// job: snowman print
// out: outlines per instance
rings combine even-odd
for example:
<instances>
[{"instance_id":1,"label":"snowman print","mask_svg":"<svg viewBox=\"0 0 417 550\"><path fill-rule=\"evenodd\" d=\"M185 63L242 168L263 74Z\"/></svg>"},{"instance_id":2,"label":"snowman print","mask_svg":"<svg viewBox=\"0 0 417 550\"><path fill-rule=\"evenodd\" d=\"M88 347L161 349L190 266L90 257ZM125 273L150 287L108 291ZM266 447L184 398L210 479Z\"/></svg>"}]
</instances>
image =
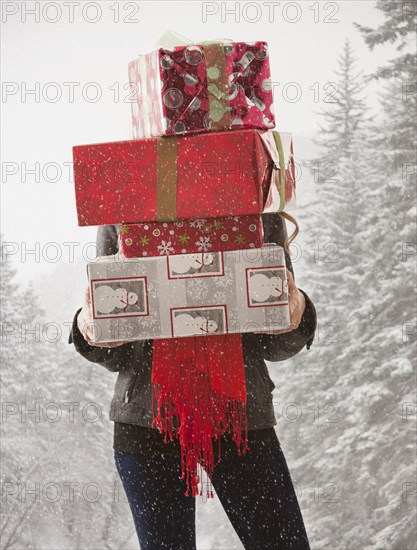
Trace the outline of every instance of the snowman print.
<instances>
[{"instance_id":1,"label":"snowman print","mask_svg":"<svg viewBox=\"0 0 417 550\"><path fill-rule=\"evenodd\" d=\"M171 309L172 329L172 337L181 337L216 334L227 332L227 326L225 306L204 306L200 308Z\"/></svg>"},{"instance_id":2,"label":"snowman print","mask_svg":"<svg viewBox=\"0 0 417 550\"><path fill-rule=\"evenodd\" d=\"M279 272L275 271L267 270L263 272L258 271L249 270L248 274L249 306L262 305L273 305L277 303L282 302L285 297L287 289L287 282Z\"/></svg>"},{"instance_id":3,"label":"snowman print","mask_svg":"<svg viewBox=\"0 0 417 550\"><path fill-rule=\"evenodd\" d=\"M144 296L144 283L143 279L134 280L127 281L111 281L111 283L104 282L101 284L93 282L92 294L95 317L111 317L118 316L122 317L136 315L142 315L148 313L145 311L146 303Z\"/></svg>"},{"instance_id":4,"label":"snowman print","mask_svg":"<svg viewBox=\"0 0 417 550\"><path fill-rule=\"evenodd\" d=\"M174 322L174 332L176 337L208 334L216 332L218 327L215 321L203 316L192 317L191 314L183 313L176 316Z\"/></svg>"},{"instance_id":5,"label":"snowman print","mask_svg":"<svg viewBox=\"0 0 417 550\"><path fill-rule=\"evenodd\" d=\"M193 254L175 255L167 256L168 262L168 266L169 278L190 277L198 277L202 276L222 274L222 265L221 254L201 253L195 253Z\"/></svg>"},{"instance_id":6,"label":"snowman print","mask_svg":"<svg viewBox=\"0 0 417 550\"><path fill-rule=\"evenodd\" d=\"M212 254L190 254L188 255L174 255L170 260L171 272L179 274L183 274L190 273L191 270L196 271L200 271L204 265L212 265L214 258Z\"/></svg>"}]
</instances>

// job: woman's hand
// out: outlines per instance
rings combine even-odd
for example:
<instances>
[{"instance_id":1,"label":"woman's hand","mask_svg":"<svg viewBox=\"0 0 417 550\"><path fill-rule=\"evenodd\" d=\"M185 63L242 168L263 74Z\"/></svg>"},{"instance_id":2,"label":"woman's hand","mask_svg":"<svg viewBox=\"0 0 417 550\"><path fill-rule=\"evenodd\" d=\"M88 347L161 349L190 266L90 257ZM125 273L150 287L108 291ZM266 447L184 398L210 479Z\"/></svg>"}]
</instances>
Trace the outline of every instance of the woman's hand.
<instances>
[{"instance_id":1,"label":"woman's hand","mask_svg":"<svg viewBox=\"0 0 417 550\"><path fill-rule=\"evenodd\" d=\"M91 305L90 290L88 286L85 295L85 301L81 311L79 313L77 319L77 325L79 330L88 344L91 346L100 347L111 348L120 346L128 342L102 342L96 343L93 339L93 322L90 305Z\"/></svg>"},{"instance_id":2,"label":"woman's hand","mask_svg":"<svg viewBox=\"0 0 417 550\"><path fill-rule=\"evenodd\" d=\"M288 291L290 314L290 324L288 328L268 331L253 331L258 334L279 334L289 332L297 328L301 321L305 309L306 303L304 294L299 290L295 283L292 273L286 268L288 284Z\"/></svg>"}]
</instances>

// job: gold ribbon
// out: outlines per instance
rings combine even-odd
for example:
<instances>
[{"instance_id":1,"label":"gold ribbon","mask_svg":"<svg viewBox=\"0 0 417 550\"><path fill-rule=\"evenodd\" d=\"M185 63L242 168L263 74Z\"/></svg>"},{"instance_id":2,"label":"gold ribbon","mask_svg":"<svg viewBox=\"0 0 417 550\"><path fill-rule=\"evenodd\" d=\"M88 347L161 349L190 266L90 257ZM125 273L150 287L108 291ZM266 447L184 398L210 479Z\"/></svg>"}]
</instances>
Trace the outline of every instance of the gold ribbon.
<instances>
[{"instance_id":1,"label":"gold ribbon","mask_svg":"<svg viewBox=\"0 0 417 550\"><path fill-rule=\"evenodd\" d=\"M177 166L178 144L178 138L173 135L168 137L161 137L157 139L157 208L156 221L172 221L176 220L177 184Z\"/></svg>"},{"instance_id":2,"label":"gold ribbon","mask_svg":"<svg viewBox=\"0 0 417 550\"><path fill-rule=\"evenodd\" d=\"M273 164L271 176L271 180L269 193L266 206L266 212L280 212L285 210L286 206L286 184L288 165L290 158L285 158L285 153L282 136L280 132L269 130L259 134L269 154Z\"/></svg>"}]
</instances>

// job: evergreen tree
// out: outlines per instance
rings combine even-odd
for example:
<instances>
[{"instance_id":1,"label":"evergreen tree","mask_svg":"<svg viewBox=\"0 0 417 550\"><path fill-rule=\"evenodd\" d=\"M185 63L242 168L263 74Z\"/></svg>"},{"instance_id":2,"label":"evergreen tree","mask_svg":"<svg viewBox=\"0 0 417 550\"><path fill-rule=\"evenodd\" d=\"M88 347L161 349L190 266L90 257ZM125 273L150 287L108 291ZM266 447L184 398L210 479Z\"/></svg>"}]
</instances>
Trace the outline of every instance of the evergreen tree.
<instances>
[{"instance_id":1,"label":"evergreen tree","mask_svg":"<svg viewBox=\"0 0 417 550\"><path fill-rule=\"evenodd\" d=\"M338 85L337 102L328 104L321 112L324 122L316 134L321 153L317 158L307 163L314 176L317 201L305 223L305 229L310 245L310 269L314 273L313 291L319 307L323 312L319 329L325 345L326 338L332 340L335 333L347 343L351 336L346 331L349 319L346 314L346 309L354 311L363 298L358 280L364 251L364 243L360 236L363 226L363 218L367 205L368 182L375 177L375 167L370 164L365 152L367 145L370 119L364 98L364 84L362 75L355 70L356 61L348 39L338 60L338 68L335 72ZM329 349L324 346L323 350L328 358ZM348 329L355 330L355 325ZM335 353L340 354L333 346Z\"/></svg>"},{"instance_id":2,"label":"evergreen tree","mask_svg":"<svg viewBox=\"0 0 417 550\"><path fill-rule=\"evenodd\" d=\"M366 115L366 102L364 96L364 84L362 72L356 69L357 61L353 54L350 41L346 39L343 51L338 58L338 69L334 71L336 88L335 92L326 99L325 107L318 112L323 121L319 122L316 134L316 143L321 149L321 155L309 163L311 169L314 170L315 182L320 183L334 179L337 175L339 163L342 159L350 159L353 153L354 143L357 138L357 133L364 125L367 120Z\"/></svg>"},{"instance_id":3,"label":"evergreen tree","mask_svg":"<svg viewBox=\"0 0 417 550\"><path fill-rule=\"evenodd\" d=\"M373 190L373 213L367 212L365 238L369 248L369 267L364 278L364 285L371 290L373 299L364 306L370 322L361 346L366 354L366 364L372 367L375 378L374 401L376 405L370 412L369 424L373 429L373 440L377 440L381 459L376 465L380 471L370 471L377 479L380 494L370 520L374 525L373 543L378 546L387 545L396 548L410 548L415 542L415 521L412 516L412 500L403 493L408 481L415 484L416 480L412 456L415 452L412 422L403 416L405 404L415 402L415 379L414 372L416 333L416 222L416 209L417 93L417 58L412 51L415 47L416 9L411 3L378 2L378 7L386 16L385 22L376 29L359 26L370 48L389 42L395 43L400 54L369 76L382 82L380 122L374 127L373 152L374 162L380 166L380 178ZM387 465L396 463L395 473L390 475ZM383 425L390 419L390 427ZM380 437L385 432L387 437Z\"/></svg>"},{"instance_id":4,"label":"evergreen tree","mask_svg":"<svg viewBox=\"0 0 417 550\"><path fill-rule=\"evenodd\" d=\"M1 439L2 443L1 464L3 491L1 530L3 549L56 547L75 548L99 547L104 548L118 548L127 535L132 539L133 533L128 506L113 463L111 424L105 419L114 384L114 376L82 359L66 341L67 336L55 338L53 329L46 331L46 320L35 293L31 287L23 288L15 282L16 271L8 260L0 263L1 281L0 287L2 334L1 344L2 406ZM89 485L101 492L97 501L90 501L83 489ZM37 495L24 496L25 489L37 491ZM67 483L74 483L72 496Z\"/></svg>"},{"instance_id":5,"label":"evergreen tree","mask_svg":"<svg viewBox=\"0 0 417 550\"><path fill-rule=\"evenodd\" d=\"M415 99L409 98L408 106L403 100L398 70L389 80L387 71L379 71L379 77L386 82L380 95L382 115L376 120L369 119L365 107L356 111L348 108L353 104L363 106L361 95L342 95L342 102L327 106L323 120L322 154L309 165L315 172L316 201L304 223L304 230L315 253L314 261L306 263L311 275L308 289L316 305L319 325L313 355L306 356L304 364L295 357L292 361L296 367L290 382L286 381L285 374L279 377L280 401L294 401L302 412L299 422L291 424L292 441L289 447L300 459L296 462L295 479L300 480L304 498L313 490L315 496L306 503L307 526L317 547L364 548L413 548L414 519L410 510L411 496L404 497L405 486L416 482L411 460L407 461L414 448L410 441L413 423L402 415L405 404L414 402L415 383L412 365L415 349L415 205L413 177L414 155L414 119ZM331 488L336 488L331 504L332 514L327 521L326 497L332 497ZM335 518L342 529L338 534L333 533ZM341 66L338 75L349 74L348 68ZM409 58L404 53L398 63L398 68ZM362 89L363 80L358 87L350 86L350 90ZM348 60L353 56L344 54L341 59ZM324 169L329 162L333 163L328 171ZM397 33L402 43L403 34Z\"/></svg>"},{"instance_id":6,"label":"evergreen tree","mask_svg":"<svg viewBox=\"0 0 417 550\"><path fill-rule=\"evenodd\" d=\"M398 170L402 170L404 163L416 163L417 139L417 58L415 54L417 25L417 11L415 2L409 1L397 2L378 0L376 7L384 14L385 18L384 22L376 28L354 24L360 30L368 46L372 50L379 45L390 43L395 44L399 55L389 60L387 64L378 67L376 71L368 75L367 78L379 80L384 86L383 92L380 96L380 101L384 114L384 119L380 124L375 139L382 157L392 167Z\"/></svg>"},{"instance_id":7,"label":"evergreen tree","mask_svg":"<svg viewBox=\"0 0 417 550\"><path fill-rule=\"evenodd\" d=\"M400 77L412 70L416 71L417 63L414 51L408 51L411 43L415 40L415 36L417 25L417 12L415 2L411 1L397 2L399 1L378 0L375 7L382 12L385 17L383 23L376 28L361 25L358 22L353 25L361 31L367 45L372 51L375 46L387 43L395 44L397 51L402 52L401 54L392 59L385 65L378 67L375 73L371 74L371 78L375 78L390 79ZM411 82L416 82L414 78Z\"/></svg>"},{"instance_id":8,"label":"evergreen tree","mask_svg":"<svg viewBox=\"0 0 417 550\"><path fill-rule=\"evenodd\" d=\"M415 317L411 307L415 286L415 243L417 131L416 125L417 115L417 56L410 53L414 43L417 17L415 7L409 2L378 2L377 7L386 15L386 20L376 29L356 25L362 32L371 50L377 45L389 42L395 43L401 54L369 76L380 80L384 85L380 94L381 114L380 120L373 128L373 162L380 167L380 177L372 189L373 208L367 210L365 238L370 250L369 258L373 261L373 269L367 269L365 282L380 298L373 306L372 318L391 329L393 334L398 332L398 328ZM375 332L377 326L374 322L370 330Z\"/></svg>"}]
</instances>

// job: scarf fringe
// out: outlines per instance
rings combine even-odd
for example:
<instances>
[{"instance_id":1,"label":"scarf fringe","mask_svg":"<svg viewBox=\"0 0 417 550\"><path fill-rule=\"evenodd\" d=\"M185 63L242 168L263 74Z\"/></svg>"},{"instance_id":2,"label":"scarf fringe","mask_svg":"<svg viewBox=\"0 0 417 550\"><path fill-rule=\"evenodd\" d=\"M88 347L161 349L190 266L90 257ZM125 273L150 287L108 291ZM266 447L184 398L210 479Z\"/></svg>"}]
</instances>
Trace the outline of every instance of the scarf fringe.
<instances>
[{"instance_id":1,"label":"scarf fringe","mask_svg":"<svg viewBox=\"0 0 417 550\"><path fill-rule=\"evenodd\" d=\"M180 440L181 452L181 478L186 480L186 489L185 496L190 496L190 491L193 497L198 495L203 496L202 488L198 491L198 484L203 478L203 466L207 474L207 485L206 498L214 498L211 480L214 469L214 462L213 439L218 441L218 462L221 462L221 455L220 436L226 432L233 434L232 440L237 444L239 456L250 450L248 443L248 427L246 411L246 403L230 398L211 389L209 377L207 373L193 369L193 364L187 361L182 364L182 374L179 387L166 389L162 384L152 383L152 428L158 428L160 433L164 435L165 444L173 440L173 421L175 417L179 423L176 438ZM155 401L157 405L157 415L154 415Z\"/></svg>"}]
</instances>

